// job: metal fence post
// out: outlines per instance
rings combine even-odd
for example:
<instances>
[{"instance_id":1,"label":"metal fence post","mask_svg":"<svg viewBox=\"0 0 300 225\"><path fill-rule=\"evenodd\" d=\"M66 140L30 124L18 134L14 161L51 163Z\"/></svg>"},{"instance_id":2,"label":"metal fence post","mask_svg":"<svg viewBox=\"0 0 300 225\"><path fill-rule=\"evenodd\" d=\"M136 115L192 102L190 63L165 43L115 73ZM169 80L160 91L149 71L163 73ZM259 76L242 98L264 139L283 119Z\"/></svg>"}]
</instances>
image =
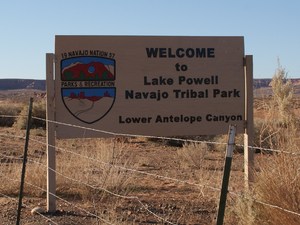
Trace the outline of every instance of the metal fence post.
<instances>
[{"instance_id":1,"label":"metal fence post","mask_svg":"<svg viewBox=\"0 0 300 225\"><path fill-rule=\"evenodd\" d=\"M232 160L234 145L235 145L235 141L236 127L232 125L230 125L229 129L227 149L226 150L226 157L223 175L222 186L220 198L219 205L217 220L217 225L222 225L223 223L225 212L226 203L230 174Z\"/></svg>"},{"instance_id":2,"label":"metal fence post","mask_svg":"<svg viewBox=\"0 0 300 225\"><path fill-rule=\"evenodd\" d=\"M28 146L29 142L30 128L31 123L32 111L33 98L30 98L28 114L27 121L26 132L26 136L24 150L23 161L21 179L19 195L19 198L17 214L17 219L16 224L19 225L20 223L20 219L22 204L23 193L25 177L26 168L27 158Z\"/></svg>"}]
</instances>

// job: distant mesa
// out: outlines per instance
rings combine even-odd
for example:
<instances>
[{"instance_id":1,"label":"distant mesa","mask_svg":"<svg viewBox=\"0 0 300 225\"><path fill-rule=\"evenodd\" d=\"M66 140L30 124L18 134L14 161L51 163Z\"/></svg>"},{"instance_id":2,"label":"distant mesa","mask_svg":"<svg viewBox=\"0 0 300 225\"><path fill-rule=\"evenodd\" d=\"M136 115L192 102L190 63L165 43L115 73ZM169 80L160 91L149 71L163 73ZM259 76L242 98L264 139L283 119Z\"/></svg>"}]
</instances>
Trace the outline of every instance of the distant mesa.
<instances>
[{"instance_id":1,"label":"distant mesa","mask_svg":"<svg viewBox=\"0 0 300 225\"><path fill-rule=\"evenodd\" d=\"M0 90L14 90L25 89L40 90L45 91L46 89L46 84L45 80L41 80L25 79L0 79Z\"/></svg>"},{"instance_id":2,"label":"distant mesa","mask_svg":"<svg viewBox=\"0 0 300 225\"><path fill-rule=\"evenodd\" d=\"M79 80L90 80L105 81L114 80L114 75L109 71L105 65L99 62L94 62L83 64L85 63L78 63L70 65L72 66L67 67L62 70L62 80L66 81L70 80L74 81Z\"/></svg>"}]
</instances>

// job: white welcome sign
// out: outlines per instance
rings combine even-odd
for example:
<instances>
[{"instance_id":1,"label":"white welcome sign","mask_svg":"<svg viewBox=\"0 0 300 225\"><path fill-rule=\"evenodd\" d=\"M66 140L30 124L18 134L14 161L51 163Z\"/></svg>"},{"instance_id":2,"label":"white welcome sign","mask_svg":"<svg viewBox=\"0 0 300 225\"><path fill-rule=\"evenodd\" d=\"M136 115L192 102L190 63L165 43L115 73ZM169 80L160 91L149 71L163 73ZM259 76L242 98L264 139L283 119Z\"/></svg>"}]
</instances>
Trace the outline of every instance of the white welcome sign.
<instances>
[{"instance_id":1,"label":"white welcome sign","mask_svg":"<svg viewBox=\"0 0 300 225\"><path fill-rule=\"evenodd\" d=\"M80 126L120 133L132 134L169 136L180 135L204 135L226 133L228 128L229 124L236 124L239 132L244 132L245 112L245 81L243 60L244 56L244 37L171 37L149 36L56 36L55 43L55 56L56 60L55 73L55 108L57 121ZM90 137L103 136L104 134L57 125L57 138Z\"/></svg>"}]
</instances>

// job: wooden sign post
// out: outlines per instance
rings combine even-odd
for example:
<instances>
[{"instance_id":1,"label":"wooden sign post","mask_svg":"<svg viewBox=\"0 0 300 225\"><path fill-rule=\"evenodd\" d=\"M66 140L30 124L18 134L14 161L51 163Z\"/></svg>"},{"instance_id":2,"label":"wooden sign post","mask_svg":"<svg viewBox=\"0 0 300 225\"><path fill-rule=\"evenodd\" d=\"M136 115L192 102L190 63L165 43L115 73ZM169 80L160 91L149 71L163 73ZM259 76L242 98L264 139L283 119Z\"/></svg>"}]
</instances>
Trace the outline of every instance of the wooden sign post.
<instances>
[{"instance_id":1,"label":"wooden sign post","mask_svg":"<svg viewBox=\"0 0 300 225\"><path fill-rule=\"evenodd\" d=\"M56 167L55 142L55 107L54 102L55 98L54 85L54 68L55 56L51 53L46 53L46 73L47 79L46 83L47 89L47 108L46 106L47 112L46 118L47 134L47 211L51 213L56 212L56 175L55 171Z\"/></svg>"},{"instance_id":2,"label":"wooden sign post","mask_svg":"<svg viewBox=\"0 0 300 225\"><path fill-rule=\"evenodd\" d=\"M249 181L250 183L254 181L254 155L255 151L253 147L254 137L254 132L253 109L253 56L251 55L247 55L244 60L245 76L245 120L244 143L244 173L245 187L249 189Z\"/></svg>"}]
</instances>

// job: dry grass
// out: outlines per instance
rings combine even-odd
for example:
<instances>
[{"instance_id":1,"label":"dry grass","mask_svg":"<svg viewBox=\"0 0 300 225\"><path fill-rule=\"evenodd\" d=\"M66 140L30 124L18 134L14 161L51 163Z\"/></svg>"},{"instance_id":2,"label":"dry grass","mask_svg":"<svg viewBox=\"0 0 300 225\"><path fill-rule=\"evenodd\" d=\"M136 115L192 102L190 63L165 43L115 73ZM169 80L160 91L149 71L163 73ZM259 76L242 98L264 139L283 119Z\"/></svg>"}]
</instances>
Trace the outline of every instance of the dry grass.
<instances>
[{"instance_id":1,"label":"dry grass","mask_svg":"<svg viewBox=\"0 0 300 225\"><path fill-rule=\"evenodd\" d=\"M34 102L32 110L32 117L38 117L36 118L46 119L46 105L45 100L42 100ZM20 112L18 117L13 125L18 129L26 129L27 120L28 112L28 105L25 105ZM46 124L45 121L33 118L31 123L31 127L34 128L46 128Z\"/></svg>"},{"instance_id":2,"label":"dry grass","mask_svg":"<svg viewBox=\"0 0 300 225\"><path fill-rule=\"evenodd\" d=\"M222 175L223 163L224 163L222 158L225 153L225 145L223 145L224 149L220 152L215 152L215 153L211 151L209 146L205 143L192 143L188 144L184 144L183 148L178 149L177 153L181 168L189 170L191 174L193 174L195 181L196 181L204 186L220 187L221 175ZM212 198L217 199L218 193ZM220 160L215 156L220 154Z\"/></svg>"},{"instance_id":3,"label":"dry grass","mask_svg":"<svg viewBox=\"0 0 300 225\"><path fill-rule=\"evenodd\" d=\"M58 193L73 196L77 195L81 198L89 198L91 194L91 189L94 189L94 192L98 192L103 189L111 191L120 194L128 194L131 182L129 181L134 177L131 173L125 170L120 169L120 166L124 167L131 163L133 156L124 155L124 150L130 146L120 142L108 142L100 139L88 141L90 146L79 146L80 142L76 140L60 141L58 147L62 149L57 151L57 181ZM30 149L26 171L26 182L38 186L46 191L46 158L45 149L43 145L42 149L37 150ZM16 183L4 182L0 184L1 188L7 194L17 195L18 191L21 169L22 153L21 148L19 153L13 153L11 157L0 164L1 168L1 176L16 179ZM46 193L32 188L26 188L27 194L38 197ZM88 184L96 188L88 188L83 183ZM75 146L74 142L77 142Z\"/></svg>"},{"instance_id":4,"label":"dry grass","mask_svg":"<svg viewBox=\"0 0 300 225\"><path fill-rule=\"evenodd\" d=\"M238 199L235 207L235 215L240 224L246 225L257 224L272 224L276 225L283 224L296 225L300 223L300 216L284 211L284 209L300 214L300 179L299 160L299 156L282 154L278 155L268 156L268 160L266 157L261 157L261 159L257 160L257 166L261 169L255 173L255 183L249 193L245 193L243 197ZM269 205L277 206L283 208L281 209L276 208ZM270 205L261 204L266 203Z\"/></svg>"},{"instance_id":5,"label":"dry grass","mask_svg":"<svg viewBox=\"0 0 300 225\"><path fill-rule=\"evenodd\" d=\"M253 192L255 193L255 198L259 200L291 211L300 213L300 179L299 156L283 154L280 154L272 157L268 160L260 163L261 171L256 174L256 180ZM272 217L272 224L285 224L294 225L299 224L300 220L299 216L284 212L284 211L255 203L256 224L265 224Z\"/></svg>"},{"instance_id":6,"label":"dry grass","mask_svg":"<svg viewBox=\"0 0 300 225\"><path fill-rule=\"evenodd\" d=\"M160 220L147 211L148 206L152 212L176 223L192 224L196 221L202 221L201 224L207 224L211 222L216 206L216 197L218 193L187 185L158 178L154 176L148 176L122 169L127 168L136 169L143 172L155 173L184 180L195 179L194 183L207 184L212 181L212 176L208 176L206 171L208 163L214 156L206 153L206 145L192 145L184 147L185 151L195 151L194 158L199 152L198 159L204 163L198 165L198 170L193 163L183 169L178 168L177 160L184 160L186 165L186 159L176 153L182 149L162 146L158 144L149 143L139 140L121 139L85 139L81 139L57 140L57 195L92 212L116 224L134 224L159 222ZM45 146L35 143L33 139L44 140L44 135L39 135L40 131L32 130L29 152L29 160L27 164L25 192L25 199L39 198L46 199L46 161ZM21 160L14 160L0 164L0 173L1 179L6 181L0 183L0 192L12 196L18 196L21 167ZM1 153L8 155L10 151L14 157L22 156L22 139L19 146L12 147L6 151L1 147ZM107 193L108 191L123 196L137 196L145 205L141 205L136 199L129 199ZM68 212L72 207L61 203L57 203L59 208L67 207ZM142 150L140 146L148 146L143 148L144 154L138 153ZM204 214L199 217L198 212L203 210ZM155 149L159 150L159 160ZM216 169L217 173L221 173L221 169ZM97 224L95 217L92 224ZM8 142L13 138L7 138ZM34 187L29 184L39 187Z\"/></svg>"},{"instance_id":7,"label":"dry grass","mask_svg":"<svg viewBox=\"0 0 300 225\"><path fill-rule=\"evenodd\" d=\"M183 167L187 167L191 166L196 168L199 169L203 168L203 166L204 160L209 148L207 144L203 143L190 143L188 144L184 144L183 148L178 150L177 153L178 156Z\"/></svg>"},{"instance_id":8,"label":"dry grass","mask_svg":"<svg viewBox=\"0 0 300 225\"><path fill-rule=\"evenodd\" d=\"M59 151L57 157L57 171L64 176L58 174L57 179L57 185L59 188L58 192L61 192L65 194L78 195L82 198L89 199L93 198L93 194L99 195L99 193L105 194L106 193L100 190L106 190L125 195L129 194L132 180L134 176L129 172L120 168L130 164L132 168L133 155L125 155L125 150L130 147L122 142L116 142L114 141L110 142L99 139L93 140L91 139L86 146L81 146L80 141L76 140L72 140L73 143L66 144L68 141L63 141L58 145L62 150ZM65 177L69 177L75 180L83 182L81 183L69 180ZM76 154L70 154L70 150L75 153ZM83 183L88 184L89 186L81 184ZM69 152L64 152L66 148Z\"/></svg>"},{"instance_id":9,"label":"dry grass","mask_svg":"<svg viewBox=\"0 0 300 225\"><path fill-rule=\"evenodd\" d=\"M123 198L113 197L112 193L119 195L126 196L130 195L135 186L133 182L135 176L130 172L119 168L122 167L128 167L135 168L132 164L133 155L128 154L129 145L121 141L111 141L100 139L89 139L91 140L85 141L86 145L82 145L82 140L68 140L58 141L57 162L57 178L57 195L70 201L82 201L86 203L90 210L116 224L126 224L115 211L121 204ZM40 197L45 198L46 194L47 175L45 146L29 148L24 191L26 198ZM16 159L22 156L22 149L13 150L12 158L5 161L1 161L0 168L0 175L1 179L0 188L0 192L7 195L17 197L19 193L21 166L22 160ZM106 200L110 202L104 206L103 205ZM9 154L7 150L4 155Z\"/></svg>"},{"instance_id":10,"label":"dry grass","mask_svg":"<svg viewBox=\"0 0 300 225\"><path fill-rule=\"evenodd\" d=\"M15 123L16 119L16 118L20 113L23 107L23 104L17 103L12 103L8 101L4 101L0 102L0 126L3 127L10 127ZM12 116L10 117L1 117L1 115L8 116Z\"/></svg>"}]
</instances>

